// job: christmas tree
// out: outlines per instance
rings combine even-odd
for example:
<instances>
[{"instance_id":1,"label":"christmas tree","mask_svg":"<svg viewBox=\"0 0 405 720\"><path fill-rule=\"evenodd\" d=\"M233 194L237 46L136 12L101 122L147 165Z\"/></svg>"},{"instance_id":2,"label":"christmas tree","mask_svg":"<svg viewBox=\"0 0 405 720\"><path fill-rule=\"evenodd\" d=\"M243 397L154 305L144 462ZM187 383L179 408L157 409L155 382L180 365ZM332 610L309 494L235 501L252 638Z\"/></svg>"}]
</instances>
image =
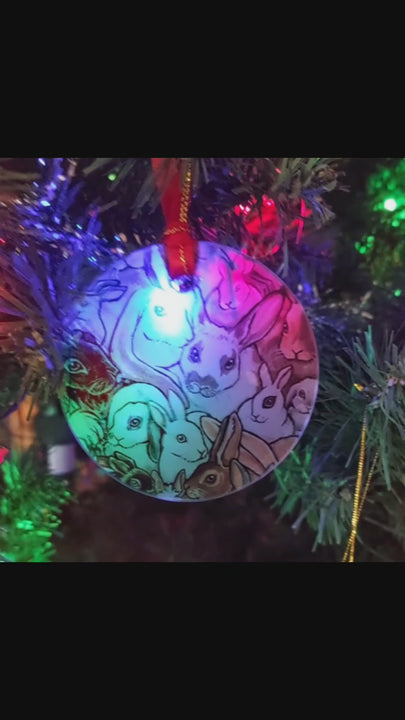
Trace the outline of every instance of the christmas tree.
<instances>
[{"instance_id":1,"label":"christmas tree","mask_svg":"<svg viewBox=\"0 0 405 720\"><path fill-rule=\"evenodd\" d=\"M43 410L60 402L61 389L66 383L66 358L62 352L71 310L94 288L119 302L121 289L112 275L106 285L109 268L138 250L165 246L164 259L181 292L193 276L199 243L210 243L242 251L246 258L256 260L285 282L304 309L317 339L320 369L319 391L312 416L297 444L276 468L260 481L262 508L270 508L298 534L306 531L312 535L314 556L324 547L336 561L400 559L405 537L402 518L404 490L403 447L405 428L404 284L405 168L403 159L281 158L0 158L0 357L2 377L0 414L5 417L28 397L32 406ZM6 559L17 561L44 561L51 556L50 537L60 522L60 511L70 494L64 484L57 487L38 454L18 452L2 466L0 531L3 539L0 549ZM108 461L131 488L149 491L152 475L142 476L126 453L115 452ZM179 225L170 225L167 197L174 176L179 175L181 188L188 187L187 211ZM88 445L99 441L94 409L87 398L86 411L75 428ZM83 388L70 383L67 402L77 411L83 401ZM36 493L42 497L42 521L29 510L37 506ZM176 273L176 261L181 256L186 271ZM46 537L47 546L37 550L37 537ZM181 243L188 248L186 254L178 254ZM14 535L25 531L25 541ZM81 342L92 343L89 334Z\"/></svg>"}]
</instances>

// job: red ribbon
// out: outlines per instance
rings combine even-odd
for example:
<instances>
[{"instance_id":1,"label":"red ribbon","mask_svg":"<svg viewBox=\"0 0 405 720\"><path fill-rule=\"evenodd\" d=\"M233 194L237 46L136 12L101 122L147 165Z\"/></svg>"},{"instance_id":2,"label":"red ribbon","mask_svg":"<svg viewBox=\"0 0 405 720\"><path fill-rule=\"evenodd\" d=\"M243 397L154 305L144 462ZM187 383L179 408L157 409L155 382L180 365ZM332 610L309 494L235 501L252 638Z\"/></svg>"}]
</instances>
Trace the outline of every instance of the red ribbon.
<instances>
[{"instance_id":1,"label":"red ribbon","mask_svg":"<svg viewBox=\"0 0 405 720\"><path fill-rule=\"evenodd\" d=\"M184 222L184 215L182 218L182 210L185 200L185 189L182 185L182 168L176 159L172 159L168 165L162 168L165 158L152 158L152 165L155 175L155 179L158 190L161 194L161 203L167 226L163 240L167 268L170 278L174 280L186 276L194 276L197 263L197 242L191 235L188 220Z\"/></svg>"}]
</instances>

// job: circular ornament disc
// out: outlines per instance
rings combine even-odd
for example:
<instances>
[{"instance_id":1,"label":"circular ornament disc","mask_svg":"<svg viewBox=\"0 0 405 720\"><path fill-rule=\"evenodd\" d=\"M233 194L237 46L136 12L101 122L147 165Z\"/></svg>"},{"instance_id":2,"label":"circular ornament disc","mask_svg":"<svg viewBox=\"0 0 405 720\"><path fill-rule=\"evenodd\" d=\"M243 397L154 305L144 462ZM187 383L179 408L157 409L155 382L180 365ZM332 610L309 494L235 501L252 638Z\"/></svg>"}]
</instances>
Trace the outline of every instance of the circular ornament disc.
<instances>
[{"instance_id":1,"label":"circular ornament disc","mask_svg":"<svg viewBox=\"0 0 405 720\"><path fill-rule=\"evenodd\" d=\"M183 502L212 500L238 491L268 475L294 449L309 422L318 391L319 365L315 339L302 305L283 282L265 266L228 247L200 241L198 269L192 284L169 280L161 246L151 246L119 260L92 285L75 306L69 318L66 342L63 349L65 370L61 400L70 428L87 454L113 478L136 491L165 500Z\"/></svg>"}]
</instances>

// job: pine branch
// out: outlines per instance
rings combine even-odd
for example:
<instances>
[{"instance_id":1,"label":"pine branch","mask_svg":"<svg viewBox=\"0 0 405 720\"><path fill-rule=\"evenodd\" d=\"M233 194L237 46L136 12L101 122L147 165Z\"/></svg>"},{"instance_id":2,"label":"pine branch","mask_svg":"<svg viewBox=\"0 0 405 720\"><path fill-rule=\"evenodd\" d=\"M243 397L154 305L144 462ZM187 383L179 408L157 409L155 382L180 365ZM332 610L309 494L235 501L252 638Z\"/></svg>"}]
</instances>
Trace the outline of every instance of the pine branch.
<instances>
[{"instance_id":1,"label":"pine branch","mask_svg":"<svg viewBox=\"0 0 405 720\"><path fill-rule=\"evenodd\" d=\"M48 476L36 459L34 450L20 456L16 455L3 463L0 469L0 554L9 562L50 562L54 552L53 537L61 523L61 509L72 497L64 481Z\"/></svg>"}]
</instances>

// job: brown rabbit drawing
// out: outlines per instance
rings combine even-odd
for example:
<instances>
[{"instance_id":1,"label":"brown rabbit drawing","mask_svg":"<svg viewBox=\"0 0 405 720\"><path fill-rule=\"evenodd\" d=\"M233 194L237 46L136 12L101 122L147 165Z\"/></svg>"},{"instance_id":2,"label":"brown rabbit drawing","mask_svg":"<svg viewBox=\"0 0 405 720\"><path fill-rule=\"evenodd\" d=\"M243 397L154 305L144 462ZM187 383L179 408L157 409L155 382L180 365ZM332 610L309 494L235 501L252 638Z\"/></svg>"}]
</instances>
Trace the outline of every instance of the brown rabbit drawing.
<instances>
[{"instance_id":1,"label":"brown rabbit drawing","mask_svg":"<svg viewBox=\"0 0 405 720\"><path fill-rule=\"evenodd\" d=\"M176 478L175 489L182 498L195 501L202 500L207 500L220 497L240 488L249 483L250 479L247 471L237 460L242 431L242 427L238 416L234 413L222 422L217 438L211 450L208 462L204 463L187 479L183 469Z\"/></svg>"},{"instance_id":2,"label":"brown rabbit drawing","mask_svg":"<svg viewBox=\"0 0 405 720\"><path fill-rule=\"evenodd\" d=\"M215 440L209 456L209 461L200 465L188 480L184 471L180 472L176 478L175 489L181 498L194 501L209 500L229 494L251 483L253 479L257 479L265 471L253 453L257 454L257 447L246 447L249 443L246 434L242 432L242 427L238 414L234 413L220 424L212 418L203 418L201 424L208 437ZM251 436L253 442L262 444L260 448L262 456L266 456L266 463L275 464L275 457L267 445L258 438ZM246 463L246 467L240 463L242 459ZM246 468L251 468L251 474Z\"/></svg>"}]
</instances>

